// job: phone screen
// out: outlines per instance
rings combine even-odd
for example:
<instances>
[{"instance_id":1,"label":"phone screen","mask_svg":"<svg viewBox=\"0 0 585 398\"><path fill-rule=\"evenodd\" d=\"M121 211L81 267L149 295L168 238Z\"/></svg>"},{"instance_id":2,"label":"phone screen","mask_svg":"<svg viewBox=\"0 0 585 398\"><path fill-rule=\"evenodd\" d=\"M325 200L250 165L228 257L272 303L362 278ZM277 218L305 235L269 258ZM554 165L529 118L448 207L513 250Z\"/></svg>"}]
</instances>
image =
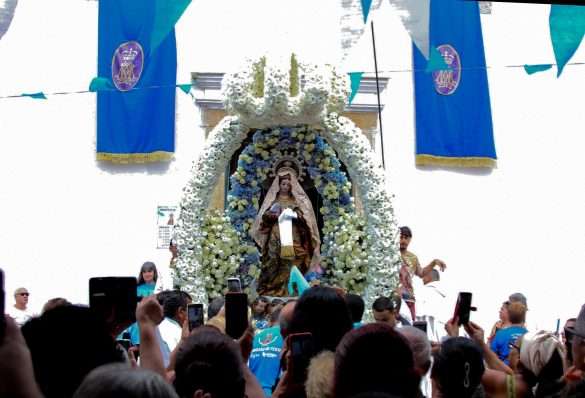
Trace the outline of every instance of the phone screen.
<instances>
[{"instance_id":1,"label":"phone screen","mask_svg":"<svg viewBox=\"0 0 585 398\"><path fill-rule=\"evenodd\" d=\"M458 325L464 325L469 323L470 317L471 306L472 298L472 293L468 292L460 292L458 296L457 304L456 304L454 316L458 316L459 318Z\"/></svg>"},{"instance_id":2,"label":"phone screen","mask_svg":"<svg viewBox=\"0 0 585 398\"><path fill-rule=\"evenodd\" d=\"M189 322L188 326L190 331L194 329L203 325L204 321L203 304L197 303L199 304L188 304L188 322Z\"/></svg>"},{"instance_id":3,"label":"phone screen","mask_svg":"<svg viewBox=\"0 0 585 398\"><path fill-rule=\"evenodd\" d=\"M225 296L225 306L226 328L226 334L235 339L240 338L243 334L248 326L248 303L247 294L243 293L228 292Z\"/></svg>"},{"instance_id":4,"label":"phone screen","mask_svg":"<svg viewBox=\"0 0 585 398\"><path fill-rule=\"evenodd\" d=\"M292 361L291 367L293 379L298 382L305 382L307 370L311 359L314 353L314 347L312 335L309 333L300 333L298 334L292 334L289 336L290 342L291 357Z\"/></svg>"},{"instance_id":5,"label":"phone screen","mask_svg":"<svg viewBox=\"0 0 585 398\"><path fill-rule=\"evenodd\" d=\"M228 292L241 292L241 283L239 278L228 278L227 282Z\"/></svg>"},{"instance_id":6,"label":"phone screen","mask_svg":"<svg viewBox=\"0 0 585 398\"><path fill-rule=\"evenodd\" d=\"M99 316L104 319L109 323L131 323L135 321L135 315L137 303L137 283L135 277L99 277L89 279L89 289L90 295L89 300L90 308Z\"/></svg>"}]
</instances>

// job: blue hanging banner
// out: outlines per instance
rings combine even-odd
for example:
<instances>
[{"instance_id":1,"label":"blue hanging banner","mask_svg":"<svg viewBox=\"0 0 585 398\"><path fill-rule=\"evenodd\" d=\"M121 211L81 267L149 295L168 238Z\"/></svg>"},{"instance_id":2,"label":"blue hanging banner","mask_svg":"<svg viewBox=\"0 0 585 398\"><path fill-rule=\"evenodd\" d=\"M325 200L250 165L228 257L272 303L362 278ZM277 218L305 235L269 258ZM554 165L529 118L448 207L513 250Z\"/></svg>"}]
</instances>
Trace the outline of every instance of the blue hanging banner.
<instances>
[{"instance_id":1,"label":"blue hanging banner","mask_svg":"<svg viewBox=\"0 0 585 398\"><path fill-rule=\"evenodd\" d=\"M447 68L442 65L429 65L427 61L417 47L413 45L416 119L416 165L429 165L453 167L496 167L496 158L489 92L478 3L455 0L432 0L430 14L430 46L436 49L443 58Z\"/></svg>"},{"instance_id":2,"label":"blue hanging banner","mask_svg":"<svg viewBox=\"0 0 585 398\"><path fill-rule=\"evenodd\" d=\"M98 41L98 76L110 79L114 87L112 90L97 90L97 159L121 163L138 163L171 160L174 150L175 107L177 56L174 28L170 30L155 49L151 49L152 38L155 31L157 0L99 0Z\"/></svg>"}]
</instances>

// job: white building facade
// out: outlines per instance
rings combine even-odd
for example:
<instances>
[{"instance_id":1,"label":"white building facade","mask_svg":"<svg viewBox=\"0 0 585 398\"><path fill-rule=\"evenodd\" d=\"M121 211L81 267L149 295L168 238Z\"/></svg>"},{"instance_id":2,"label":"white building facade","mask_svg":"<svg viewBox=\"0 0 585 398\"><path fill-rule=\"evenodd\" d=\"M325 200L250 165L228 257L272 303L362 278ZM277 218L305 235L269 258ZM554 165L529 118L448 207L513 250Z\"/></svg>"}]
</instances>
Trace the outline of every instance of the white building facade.
<instances>
[{"instance_id":1,"label":"white building facade","mask_svg":"<svg viewBox=\"0 0 585 398\"><path fill-rule=\"evenodd\" d=\"M395 195L394 206L399 223L411 226L414 236L411 248L424 264L437 257L449 265L442 281L451 292L472 291L479 311L473 316L487 329L496 319L499 306L511 292L521 291L529 298L529 325L554 330L557 318L575 316L585 297L580 293L585 274L585 211L585 184L581 183L584 113L580 108L585 90L585 66L568 66L558 80L554 70L528 76L521 65L555 62L548 31L548 6L494 3L491 14L482 16L498 164L494 171L416 168L411 40L388 2L374 1L373 19L375 23L380 74L390 80L381 100L385 104L382 116L388 189ZM50 298L59 296L86 304L89 276L136 275L143 261L152 260L163 270L169 264L170 252L156 248L156 208L160 205L176 205L205 137L201 111L192 97L177 91L176 158L168 164L112 165L95 161L96 107L95 94L48 95L48 101L28 98L0 99L0 206L4 211L0 227L0 265L5 271L8 297L17 286L26 286L31 293L31 305L38 309ZM194 0L177 25L178 61L177 83L189 83L193 72L229 72L236 69L244 57L283 56L295 52L301 60L338 65L342 70L374 72L369 28L360 39L356 3L345 0L279 2L265 1ZM42 91L46 93L86 90L97 69L97 2L82 0L20 0L10 29L0 41L0 96ZM572 62L584 62L585 49L579 49ZM379 157L382 150L378 133L375 146Z\"/></svg>"}]
</instances>

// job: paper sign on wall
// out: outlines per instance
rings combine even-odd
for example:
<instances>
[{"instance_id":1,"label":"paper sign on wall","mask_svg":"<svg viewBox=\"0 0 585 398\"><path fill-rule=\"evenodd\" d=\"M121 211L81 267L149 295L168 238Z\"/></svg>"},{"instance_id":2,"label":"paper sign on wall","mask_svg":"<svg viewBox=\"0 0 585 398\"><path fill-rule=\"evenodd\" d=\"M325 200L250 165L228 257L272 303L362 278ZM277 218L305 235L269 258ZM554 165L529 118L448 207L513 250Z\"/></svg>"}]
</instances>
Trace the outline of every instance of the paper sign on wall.
<instances>
[{"instance_id":1,"label":"paper sign on wall","mask_svg":"<svg viewBox=\"0 0 585 398\"><path fill-rule=\"evenodd\" d=\"M174 226L177 218L177 213L178 209L177 206L157 206L157 249L168 249L170 245L170 240L173 235Z\"/></svg>"}]
</instances>

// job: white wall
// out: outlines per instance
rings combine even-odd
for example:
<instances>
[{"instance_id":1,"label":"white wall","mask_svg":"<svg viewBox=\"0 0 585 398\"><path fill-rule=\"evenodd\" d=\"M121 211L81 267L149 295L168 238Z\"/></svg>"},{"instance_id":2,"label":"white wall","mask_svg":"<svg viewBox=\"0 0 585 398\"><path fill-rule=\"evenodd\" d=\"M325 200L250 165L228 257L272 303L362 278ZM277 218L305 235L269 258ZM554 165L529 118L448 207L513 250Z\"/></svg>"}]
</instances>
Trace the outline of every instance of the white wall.
<instances>
[{"instance_id":1,"label":"white wall","mask_svg":"<svg viewBox=\"0 0 585 398\"><path fill-rule=\"evenodd\" d=\"M392 73L383 117L389 187L396 196L394 204L399 223L411 226L414 234L412 249L425 264L436 257L444 259L449 267L443 281L454 294L457 290L474 291L474 301L480 310L475 317L487 328L496 318L500 304L514 291L524 291L529 301L529 324L536 327L555 329L557 318L575 317L584 299L582 285L585 274L584 233L585 217L581 207L585 197L580 161L584 141L582 131L585 119L581 106L585 85L583 66L567 66L560 79L556 79L556 69L529 77L522 68L507 68L503 66L555 62L548 32L548 6L530 5L493 3L493 14L482 17L496 144L499 168L489 172L415 168L414 111L412 73ZM390 63L394 68L410 67L410 45L406 34L385 8L376 16L378 27L383 20L389 21L387 43L393 48ZM572 61L583 62L585 50L582 46Z\"/></svg>"},{"instance_id":2,"label":"white wall","mask_svg":"<svg viewBox=\"0 0 585 398\"><path fill-rule=\"evenodd\" d=\"M450 266L443 280L452 290L473 290L479 311L476 318L487 327L495 320L500 303L512 291L521 290L529 297L531 324L552 329L557 317L565 318L576 313L583 300L578 285L585 273L583 245L585 218L581 209L585 199L579 164L584 116L579 107L584 84L583 67L568 67L558 81L552 71L528 77L521 68L506 68L502 66L554 61L548 37L548 7L494 3L492 15L482 17L490 84L499 168L490 172L419 169L414 166L414 123L412 75L407 72L386 73L391 79L385 96L384 135L389 188L395 195L395 211L400 224L409 224L415 233L412 249L425 263L438 256ZM87 279L93 275L135 275L143 261L151 259L161 266L168 264L168 252L156 249L155 210L158 204L178 204L191 164L203 142L199 113L189 96L177 93L176 160L169 165L127 166L105 166L95 162L95 94L51 96L48 101L0 99L0 207L4 212L0 226L0 266L6 270L8 292L23 284L30 289L33 308L39 309L46 299L60 295L76 302L87 302ZM220 1L194 0L176 28L179 51L178 82L189 82L189 71L231 71L245 55L288 55L292 50L304 59L338 64L340 53L340 1ZM12 26L0 43L0 95L85 89L96 72L97 36L97 2L77 0L20 0ZM406 70L411 67L410 40L386 1L375 14L380 70ZM373 71L369 38L365 36L344 65L349 70ZM574 60L583 62L585 50L580 49Z\"/></svg>"}]
</instances>

